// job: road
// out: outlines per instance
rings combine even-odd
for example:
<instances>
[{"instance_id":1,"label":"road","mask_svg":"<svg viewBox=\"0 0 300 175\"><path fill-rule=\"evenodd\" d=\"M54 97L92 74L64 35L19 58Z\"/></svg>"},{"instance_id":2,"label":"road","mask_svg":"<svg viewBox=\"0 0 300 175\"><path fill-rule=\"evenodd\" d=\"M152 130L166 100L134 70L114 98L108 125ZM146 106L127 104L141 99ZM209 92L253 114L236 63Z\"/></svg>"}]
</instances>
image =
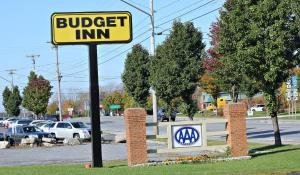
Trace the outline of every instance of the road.
<instances>
[{"instance_id":1,"label":"road","mask_svg":"<svg viewBox=\"0 0 300 175\"><path fill-rule=\"evenodd\" d=\"M71 146L57 146L50 148L41 147L35 148L27 148L23 149L17 148L4 149L0 150L0 166L29 165L35 165L61 163L76 163L91 162L91 145L87 143L83 145ZM274 143L272 123L270 119L260 119L256 120L247 120L247 133L248 141L251 142ZM279 119L279 121L281 132L282 140L284 144L300 144L300 121L292 121ZM126 144L103 144L102 148L103 156L103 160L118 160L127 159L126 148ZM125 129L123 117L101 117L101 127L103 132L117 134L125 134ZM221 124L211 124L206 127L208 131L224 130L224 124L220 123ZM153 130L151 127L147 129L147 134L153 134ZM89 123L89 118L83 118L82 120ZM165 134L165 130L160 129L161 134ZM151 116L146 119L151 122ZM217 137L217 139L224 139L224 137ZM3 128L0 128L0 132L3 132ZM181 120L185 118L180 118Z\"/></svg>"}]
</instances>

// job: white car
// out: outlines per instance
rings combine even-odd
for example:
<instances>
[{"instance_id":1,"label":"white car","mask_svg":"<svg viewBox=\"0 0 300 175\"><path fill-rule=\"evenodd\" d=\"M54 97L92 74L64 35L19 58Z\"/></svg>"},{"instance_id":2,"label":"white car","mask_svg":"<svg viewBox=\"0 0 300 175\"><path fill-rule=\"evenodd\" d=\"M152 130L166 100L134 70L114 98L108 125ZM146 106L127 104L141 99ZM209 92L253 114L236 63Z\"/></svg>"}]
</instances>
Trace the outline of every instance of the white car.
<instances>
[{"instance_id":1,"label":"white car","mask_svg":"<svg viewBox=\"0 0 300 175\"><path fill-rule=\"evenodd\" d=\"M46 128L44 127L43 131L51 133L55 138L60 139L70 138L87 139L91 139L90 130L83 122L67 122L63 121L61 122L56 122L47 126L49 126L49 128Z\"/></svg>"},{"instance_id":2,"label":"white car","mask_svg":"<svg viewBox=\"0 0 300 175\"><path fill-rule=\"evenodd\" d=\"M34 120L28 125L32 126L36 126L35 125L41 122L45 122L45 120Z\"/></svg>"},{"instance_id":3,"label":"white car","mask_svg":"<svg viewBox=\"0 0 300 175\"><path fill-rule=\"evenodd\" d=\"M54 122L50 122L48 123L39 123L35 125L35 126L39 128L44 132L49 132L50 128L54 126L56 124Z\"/></svg>"},{"instance_id":4,"label":"white car","mask_svg":"<svg viewBox=\"0 0 300 175\"><path fill-rule=\"evenodd\" d=\"M261 104L257 104L257 105L250 108L250 111L265 111L265 105Z\"/></svg>"},{"instance_id":5,"label":"white car","mask_svg":"<svg viewBox=\"0 0 300 175\"><path fill-rule=\"evenodd\" d=\"M11 127L12 123L13 123L18 119L14 118L9 118L5 120L2 122L2 125L6 128L7 128Z\"/></svg>"},{"instance_id":6,"label":"white car","mask_svg":"<svg viewBox=\"0 0 300 175\"><path fill-rule=\"evenodd\" d=\"M9 128L19 126L24 126L29 125L32 121L33 120L25 119L19 119L21 120L17 120L11 123L8 127Z\"/></svg>"},{"instance_id":7,"label":"white car","mask_svg":"<svg viewBox=\"0 0 300 175\"><path fill-rule=\"evenodd\" d=\"M6 120L2 117L0 117L0 126L3 126L3 121Z\"/></svg>"}]
</instances>

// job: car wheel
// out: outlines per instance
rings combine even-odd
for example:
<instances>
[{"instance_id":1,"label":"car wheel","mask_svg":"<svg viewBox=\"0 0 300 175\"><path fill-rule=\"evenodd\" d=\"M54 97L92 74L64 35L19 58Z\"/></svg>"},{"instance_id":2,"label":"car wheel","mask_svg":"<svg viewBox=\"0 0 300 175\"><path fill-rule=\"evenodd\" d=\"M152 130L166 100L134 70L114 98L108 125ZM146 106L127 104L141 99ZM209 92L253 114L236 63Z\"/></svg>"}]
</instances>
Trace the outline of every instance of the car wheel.
<instances>
[{"instance_id":1,"label":"car wheel","mask_svg":"<svg viewBox=\"0 0 300 175\"><path fill-rule=\"evenodd\" d=\"M12 147L14 144L14 140L12 138L8 137L6 137L6 139L10 144Z\"/></svg>"},{"instance_id":2,"label":"car wheel","mask_svg":"<svg viewBox=\"0 0 300 175\"><path fill-rule=\"evenodd\" d=\"M80 139L80 135L79 134L75 134L74 133L73 138L78 139Z\"/></svg>"},{"instance_id":3,"label":"car wheel","mask_svg":"<svg viewBox=\"0 0 300 175\"><path fill-rule=\"evenodd\" d=\"M56 139L56 134L55 133L51 133L51 136Z\"/></svg>"},{"instance_id":4,"label":"car wheel","mask_svg":"<svg viewBox=\"0 0 300 175\"><path fill-rule=\"evenodd\" d=\"M252 109L253 112L255 112L255 109Z\"/></svg>"}]
</instances>

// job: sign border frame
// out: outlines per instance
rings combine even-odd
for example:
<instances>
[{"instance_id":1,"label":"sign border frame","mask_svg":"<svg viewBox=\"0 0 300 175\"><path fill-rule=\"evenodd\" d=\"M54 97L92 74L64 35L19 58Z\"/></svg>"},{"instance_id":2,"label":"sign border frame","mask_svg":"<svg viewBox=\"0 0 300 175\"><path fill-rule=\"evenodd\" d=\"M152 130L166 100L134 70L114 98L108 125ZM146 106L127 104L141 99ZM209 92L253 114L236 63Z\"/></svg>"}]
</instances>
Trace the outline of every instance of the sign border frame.
<instances>
[{"instance_id":1,"label":"sign border frame","mask_svg":"<svg viewBox=\"0 0 300 175\"><path fill-rule=\"evenodd\" d=\"M51 18L51 43L54 45L86 45L97 44L95 45L102 44L116 44L129 43L133 40L132 23L132 14L128 11L87 11L83 12L56 12L52 13ZM130 17L129 22L130 32L130 36L129 40L124 41L126 40L106 41L98 41L80 42L72 42L56 43L54 40L54 36L53 23L54 25L53 19L55 15L60 14L73 14L71 15L78 14L86 14L88 13L95 13L93 14L100 13L108 14L111 13L119 13L128 14Z\"/></svg>"},{"instance_id":2,"label":"sign border frame","mask_svg":"<svg viewBox=\"0 0 300 175\"><path fill-rule=\"evenodd\" d=\"M170 136L172 140L172 146L171 144L172 149L186 149L195 148L195 147L197 148L204 147L203 143L204 143L203 125L202 123L200 124L195 124L179 125L172 125L170 130L171 130ZM179 147L175 147L174 144L174 140L173 135L174 127L179 127L177 126L182 127L187 127L196 126L200 126L201 129L200 132L199 136L201 141L201 146L195 146Z\"/></svg>"}]
</instances>

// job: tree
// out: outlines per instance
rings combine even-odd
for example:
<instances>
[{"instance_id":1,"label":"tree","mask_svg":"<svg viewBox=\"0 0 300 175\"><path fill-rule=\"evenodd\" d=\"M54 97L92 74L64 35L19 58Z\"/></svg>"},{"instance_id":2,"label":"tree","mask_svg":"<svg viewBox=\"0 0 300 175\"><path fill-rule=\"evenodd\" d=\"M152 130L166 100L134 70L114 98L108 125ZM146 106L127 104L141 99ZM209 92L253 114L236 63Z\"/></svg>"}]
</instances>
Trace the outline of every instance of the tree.
<instances>
[{"instance_id":1,"label":"tree","mask_svg":"<svg viewBox=\"0 0 300 175\"><path fill-rule=\"evenodd\" d=\"M51 92L52 86L51 86L49 81L43 78L45 77L41 76L37 76L34 72L30 72L30 74L28 78L28 83L23 92L23 107L24 107L30 111L35 112L33 113L37 115L42 114L42 115L46 113L47 108L49 100L52 94Z\"/></svg>"},{"instance_id":2,"label":"tree","mask_svg":"<svg viewBox=\"0 0 300 175\"><path fill-rule=\"evenodd\" d=\"M73 108L74 111L75 109L75 101L68 99L69 100L64 100L63 104L62 105L63 110L63 114L69 114L68 108Z\"/></svg>"},{"instance_id":3,"label":"tree","mask_svg":"<svg viewBox=\"0 0 300 175\"><path fill-rule=\"evenodd\" d=\"M207 93L211 95L214 101L213 101L215 106L217 106L217 99L219 96L219 92L221 91L216 79L217 78L215 78L208 72L207 72L201 77L200 84L201 88Z\"/></svg>"},{"instance_id":4,"label":"tree","mask_svg":"<svg viewBox=\"0 0 300 175\"><path fill-rule=\"evenodd\" d=\"M135 107L138 105L135 100L134 100L132 96L131 96L126 92L125 92L123 101L124 103L124 109Z\"/></svg>"},{"instance_id":5,"label":"tree","mask_svg":"<svg viewBox=\"0 0 300 175\"><path fill-rule=\"evenodd\" d=\"M47 108L47 114L48 114L52 115L57 113L55 112L59 110L59 108L56 102L53 102L49 104Z\"/></svg>"},{"instance_id":6,"label":"tree","mask_svg":"<svg viewBox=\"0 0 300 175\"><path fill-rule=\"evenodd\" d=\"M6 86L2 94L3 98L3 102L2 103L6 112L8 112L7 104L10 96L11 96L11 92L9 88L7 87Z\"/></svg>"},{"instance_id":7,"label":"tree","mask_svg":"<svg viewBox=\"0 0 300 175\"><path fill-rule=\"evenodd\" d=\"M149 76L148 64L149 60L149 54L147 50L143 48L140 44L138 44L133 46L132 51L132 52L127 55L127 58L125 62L125 69L122 75L122 80L124 84L126 92L131 96L133 97L133 98L140 106L145 107L147 102L147 98L149 94L149 90L150 86L148 78Z\"/></svg>"},{"instance_id":8,"label":"tree","mask_svg":"<svg viewBox=\"0 0 300 175\"><path fill-rule=\"evenodd\" d=\"M154 87L158 96L162 98L166 103L168 107L167 110L169 116L171 113L172 100L180 96L187 105L187 112L190 119L192 119L194 113L192 96L199 82L200 77L203 73L203 69L201 63L203 56L205 44L202 41L202 33L197 30L191 22L183 23L176 21L173 24L172 30L170 34L162 44L157 47L155 58L151 59L150 74L151 83Z\"/></svg>"},{"instance_id":9,"label":"tree","mask_svg":"<svg viewBox=\"0 0 300 175\"><path fill-rule=\"evenodd\" d=\"M222 54L223 59L231 63L232 69L235 73L242 72L257 82L260 88L263 92L266 100L268 111L270 114L273 124L275 141L275 145L282 145L281 140L277 116L278 108L277 91L282 84L289 77L289 70L300 63L299 55L300 39L300 5L299 1L289 0L258 0L254 1L250 0L230 0L225 3L223 12L221 12L219 38L219 53Z\"/></svg>"},{"instance_id":10,"label":"tree","mask_svg":"<svg viewBox=\"0 0 300 175\"><path fill-rule=\"evenodd\" d=\"M22 102L22 97L21 99L20 93L18 87L19 86L14 86L12 91L11 92L7 86L3 92L3 104L5 108L5 110L9 115L14 116L18 116L20 113L20 106Z\"/></svg>"},{"instance_id":11,"label":"tree","mask_svg":"<svg viewBox=\"0 0 300 175\"><path fill-rule=\"evenodd\" d=\"M111 93L106 96L103 100L104 109L107 110L109 110L110 105L114 105L113 104L117 105L121 105L121 108L125 107L124 106L124 96L121 92L117 91L115 91Z\"/></svg>"}]
</instances>

